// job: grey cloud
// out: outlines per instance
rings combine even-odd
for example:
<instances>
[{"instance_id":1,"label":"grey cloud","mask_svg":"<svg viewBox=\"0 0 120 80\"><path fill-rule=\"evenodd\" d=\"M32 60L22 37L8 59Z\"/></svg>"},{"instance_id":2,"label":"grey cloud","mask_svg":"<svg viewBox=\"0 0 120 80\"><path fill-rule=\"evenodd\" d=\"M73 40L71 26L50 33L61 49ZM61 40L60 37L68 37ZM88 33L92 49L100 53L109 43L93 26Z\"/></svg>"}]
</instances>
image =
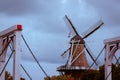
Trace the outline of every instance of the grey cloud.
<instances>
[{"instance_id":1,"label":"grey cloud","mask_svg":"<svg viewBox=\"0 0 120 80\"><path fill-rule=\"evenodd\" d=\"M32 12L32 10L33 10L35 6L34 5L34 1L32 0L0 0L0 13L4 13L8 15L19 15L24 14L30 11Z\"/></svg>"},{"instance_id":2,"label":"grey cloud","mask_svg":"<svg viewBox=\"0 0 120 80\"><path fill-rule=\"evenodd\" d=\"M48 15L55 12L57 7L58 10L60 10L61 1L53 0L47 1L49 0L0 0L0 13L4 13L8 15L14 15L12 16L17 15L22 15L35 13L34 14Z\"/></svg>"},{"instance_id":3,"label":"grey cloud","mask_svg":"<svg viewBox=\"0 0 120 80\"><path fill-rule=\"evenodd\" d=\"M91 5L95 8L96 8L97 12L102 16L106 23L109 23L111 25L119 25L120 24L119 20L120 22L120 15L119 17L120 11L120 1L118 0L97 0L99 1L93 0L88 0L90 1L86 0L87 3Z\"/></svg>"},{"instance_id":4,"label":"grey cloud","mask_svg":"<svg viewBox=\"0 0 120 80\"><path fill-rule=\"evenodd\" d=\"M54 36L57 35L66 34L67 30L66 24L65 24L63 19L59 18L54 18L50 17L50 18L39 21L41 22L37 24L35 28L35 30L43 32L48 32L46 33L53 34Z\"/></svg>"},{"instance_id":5,"label":"grey cloud","mask_svg":"<svg viewBox=\"0 0 120 80\"><path fill-rule=\"evenodd\" d=\"M67 35L69 31L66 24L63 19L64 15L67 14L70 18L80 34L90 27L90 25L94 24L95 21L96 23L96 19L98 19L100 18L95 16L98 16L94 10L91 6L86 4L83 0L79 1L80 0L76 1L70 0L72 1L66 0L62 0L67 2L63 2L55 0L49 0L51 1L45 0L41 1L37 0L32 4L30 3L34 1L29 1L31 2L27 4L28 0L24 2L23 0L18 3L24 3L22 7L20 6L21 11L24 13L22 14L27 14L26 10L33 12L31 11L35 11L36 14L33 14L27 13L30 14L30 15L26 17L22 17L22 19L19 19L21 18L17 16L15 20L13 16L12 17L12 18L7 16L9 19L4 21L5 25L6 23L6 22L10 24L13 23L20 22L24 24L25 29L23 29L24 35L26 35L28 42L30 45L30 46L34 51L36 55L40 55L38 56L37 56L40 61L59 62L63 62L60 58L60 54L66 49L65 45L67 45L66 41L68 40L67 37ZM11 15L9 11L11 11L8 6L8 10L5 8L4 7L8 4L4 0L0 0L3 2L1 3L0 3L4 8L2 12ZM14 9L17 5L21 5L16 2L15 3L17 4L13 4L14 0L12 0L11 4ZM24 58L30 60L28 59L32 59L26 54L24 57ZM18 12L16 11L17 13L14 15L18 15L19 11ZM45 56L47 55L50 57L42 57ZM95 7L98 9L99 5L98 7ZM6 5L3 5L1 4L5 4ZM18 9L15 10L18 10L19 8L18 6ZM89 1L87 2L91 3ZM92 2L91 5L93 4ZM0 11L2 10L1 8ZM14 13L14 10L12 10L13 11ZM97 6L96 4L95 6ZM25 9L25 13L24 11ZM5 18L4 16L3 18ZM17 20L18 18L18 22ZM92 21L93 23L91 23ZM90 0L91 1L93 0ZM54 56L51 56L52 55Z\"/></svg>"},{"instance_id":6,"label":"grey cloud","mask_svg":"<svg viewBox=\"0 0 120 80\"><path fill-rule=\"evenodd\" d=\"M38 18L40 18L36 21L38 21L38 23L35 28L38 32L38 30L45 32L53 33L54 35L54 33L59 34L59 33L66 34L66 33L68 30L67 26L63 18L65 15L66 14L70 17L73 22L74 25L76 25L76 27L81 27L79 26L85 27L87 25L86 22L90 22L92 17L96 18L93 16L91 16L93 15L97 16L93 13L91 15L90 11L89 13L87 12L91 9L89 8L88 10L88 6L87 8L85 2L77 0L78 1L73 1L63 0L61 0L66 2L64 2L53 0L51 1L43 1L42 3L38 3L40 4L39 6L40 10L43 10L41 11L43 12L39 11L40 15ZM89 16L90 16L90 19L86 18ZM86 14L82 14L83 11ZM86 9L83 9L84 8Z\"/></svg>"},{"instance_id":7,"label":"grey cloud","mask_svg":"<svg viewBox=\"0 0 120 80\"><path fill-rule=\"evenodd\" d=\"M98 13L101 15L105 22L105 26L104 26L86 39L90 42L92 40L96 42L90 44L92 50L93 48L93 52L97 54L104 44L103 45L103 40L107 38L110 38L115 36L119 36L119 30L118 28L114 28L113 25L117 24L119 25L120 18L119 17L120 12L119 8L119 4L116 0L108 2L108 0L97 0L99 1L93 0L87 0L84 2L85 0L0 0L0 16L1 16L0 21L0 25L2 26L6 26L8 27L17 23L19 23L23 24L23 32L22 32L27 42L34 53L36 57L39 61L40 63L43 62L56 63L60 64L62 63L64 64L66 60L63 60L60 55L69 47L69 40L67 37L69 30L63 18L65 14L67 14L73 23L79 33L81 33L85 31L86 30L98 20L101 18L98 14ZM22 61L26 60L31 62L34 61L28 50L24 44L23 43L22 52ZM106 23L113 27L106 26ZM18 15L28 15L26 16L20 16ZM4 28L0 26L1 30ZM101 60L104 57L102 56ZM6 16L6 14L8 15L10 16ZM100 47L95 47L98 46Z\"/></svg>"}]
</instances>

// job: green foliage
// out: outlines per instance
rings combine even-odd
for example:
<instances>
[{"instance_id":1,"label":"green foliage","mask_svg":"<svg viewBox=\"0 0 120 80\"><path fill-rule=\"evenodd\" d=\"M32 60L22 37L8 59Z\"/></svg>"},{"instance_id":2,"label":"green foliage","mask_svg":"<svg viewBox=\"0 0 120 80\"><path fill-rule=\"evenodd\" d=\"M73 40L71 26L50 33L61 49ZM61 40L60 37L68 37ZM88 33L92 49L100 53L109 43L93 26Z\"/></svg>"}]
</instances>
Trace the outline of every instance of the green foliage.
<instances>
[{"instance_id":1,"label":"green foliage","mask_svg":"<svg viewBox=\"0 0 120 80\"><path fill-rule=\"evenodd\" d=\"M54 76L48 78L47 77L43 79L45 80L49 80L49 79L50 78L50 80L73 80L71 79L73 78L69 75L61 75L57 76Z\"/></svg>"}]
</instances>

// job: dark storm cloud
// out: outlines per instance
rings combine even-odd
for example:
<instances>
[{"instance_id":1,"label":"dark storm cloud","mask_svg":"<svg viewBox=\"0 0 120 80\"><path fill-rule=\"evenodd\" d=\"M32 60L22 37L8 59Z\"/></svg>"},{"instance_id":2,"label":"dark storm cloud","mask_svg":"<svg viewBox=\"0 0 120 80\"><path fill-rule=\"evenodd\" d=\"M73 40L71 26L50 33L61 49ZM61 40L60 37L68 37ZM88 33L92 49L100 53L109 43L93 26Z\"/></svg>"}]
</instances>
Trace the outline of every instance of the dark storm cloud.
<instances>
[{"instance_id":1,"label":"dark storm cloud","mask_svg":"<svg viewBox=\"0 0 120 80\"><path fill-rule=\"evenodd\" d=\"M16 23L20 23L23 25L23 29L22 33L37 59L38 59L40 63L43 62L56 63L65 64L66 59L61 58L61 54L70 46L69 43L68 35L69 31L68 26L64 21L63 17L64 17L66 13L71 20L79 33L81 33L88 29L91 26L97 21L100 19L100 15L105 24L102 28L98 30L93 34L87 38L88 42L88 44L93 52L97 56L100 49L102 49L104 39L113 37L117 35L119 36L119 29L112 27L109 28L105 25L108 24L111 26L116 24L119 25L120 17L119 18L120 11L120 7L119 2L116 1L118 0L111 1L113 0L86 0L86 3L85 0L0 0L0 26L1 30L6 27L9 27L15 25ZM34 60L29 51L25 45L22 40L22 59L23 61L27 61L31 63ZM48 65L44 67L48 68L52 68L47 64L46 65ZM89 41L94 41L94 43L89 44ZM50 72L54 70L50 69ZM104 60L103 57L102 55L102 60ZM32 70L27 70L30 71Z\"/></svg>"},{"instance_id":2,"label":"dark storm cloud","mask_svg":"<svg viewBox=\"0 0 120 80\"><path fill-rule=\"evenodd\" d=\"M0 13L4 13L9 15L13 15L26 14L35 13L33 15L37 14L44 15L48 15L54 13L56 11L56 7L60 12L60 8L57 7L61 7L61 1L53 0L47 1L49 0L0 0Z\"/></svg>"},{"instance_id":3,"label":"dark storm cloud","mask_svg":"<svg viewBox=\"0 0 120 80\"><path fill-rule=\"evenodd\" d=\"M1 21L5 23L0 23L4 25L7 21L7 27L9 27L8 24L11 26L17 23L19 23L23 24L23 35L25 35L25 37L28 43L37 56L39 60L40 61L51 62L55 63L56 62L61 63L59 62L63 62L63 59L62 61L60 55L64 49L64 43L62 42L67 36L67 28L65 23L63 19L64 15L64 11L60 4L62 4L61 2L56 0L48 1L45 0L39 1L36 0L34 3L34 1L24 0L18 1L20 0L13 0L9 1L5 0L1 0L0 3L0 13L6 14L3 17L2 15ZM23 54L25 54L23 57L24 59L29 60L31 59L30 53L28 51L26 52L26 49L28 49L24 47L23 50ZM23 15L30 14L27 16L18 16L22 14ZM34 11L34 14L31 14L32 11ZM4 22L2 19L5 19ZM8 16L6 16L7 13ZM27 53L27 56L26 54L24 53ZM47 57L44 56L48 55L47 56ZM54 56L51 56L52 55Z\"/></svg>"},{"instance_id":4,"label":"dark storm cloud","mask_svg":"<svg viewBox=\"0 0 120 80\"><path fill-rule=\"evenodd\" d=\"M37 59L41 62L45 62L56 63L60 63L64 61L62 60L60 55L60 53L61 55L64 50L65 49L64 42L62 42L64 38L64 37L54 35L56 36L51 35L53 34L49 34L47 33L48 34L43 33L31 33L33 34L29 36L29 34L26 36L25 37L26 40L33 52ZM30 52L24 44L23 40L22 39L23 44L22 51L23 55L22 53L22 57L24 60L33 61L33 58ZM34 34L34 36L32 35Z\"/></svg>"},{"instance_id":5,"label":"dark storm cloud","mask_svg":"<svg viewBox=\"0 0 120 80\"><path fill-rule=\"evenodd\" d=\"M47 1L45 0L39 3L37 4L39 4L37 10L40 10L38 11L39 17L37 18L40 18L36 21L39 21L36 23L38 23L35 27L34 29L38 31L41 31L49 33L62 34L66 34L66 31L68 34L68 29L66 24L63 18L64 18L65 15L68 15L73 22L73 23L76 27L80 27L81 26L82 28L86 26L87 25L86 22L90 22L91 20L91 18L95 18L96 16L96 14L94 14L94 11L91 15L90 10L92 8L87 7L85 2L83 1L78 1L80 0L75 1L71 0L61 0L59 1L55 0ZM86 17L90 16L89 17L89 18ZM83 13L85 14L82 14Z\"/></svg>"},{"instance_id":6,"label":"dark storm cloud","mask_svg":"<svg viewBox=\"0 0 120 80\"><path fill-rule=\"evenodd\" d=\"M74 9L77 9L77 5L79 4L75 5L76 4L76 0L74 3L74 1L63 0L59 1L55 0L48 1L44 0L45 1L40 2L36 11L38 12L37 14L39 15L38 19L39 17L38 21L37 19L38 23L35 27L36 30L39 31L37 30L45 32L51 33L55 34L53 33L60 34L67 34L65 33L67 30L66 23L65 23L63 18L65 15L66 14L72 16L72 15L76 15L77 14L78 16L78 11ZM71 7L72 1L73 3L73 4Z\"/></svg>"},{"instance_id":7,"label":"dark storm cloud","mask_svg":"<svg viewBox=\"0 0 120 80\"><path fill-rule=\"evenodd\" d=\"M32 0L0 0L0 13L6 14L9 15L17 15L24 14L29 12L33 12L32 11L34 8L34 1Z\"/></svg>"},{"instance_id":8,"label":"dark storm cloud","mask_svg":"<svg viewBox=\"0 0 120 80\"><path fill-rule=\"evenodd\" d=\"M97 12L104 18L105 22L110 24L111 25L120 25L120 15L119 17L120 11L120 1L118 0L96 0L98 1L94 0L86 0L86 2L93 6L95 9L96 7Z\"/></svg>"},{"instance_id":9,"label":"dark storm cloud","mask_svg":"<svg viewBox=\"0 0 120 80\"><path fill-rule=\"evenodd\" d=\"M42 31L46 33L47 31L47 33L51 33L55 34L53 33L60 34L62 32L64 35L65 29L62 27L65 27L65 24L62 18L63 18L65 14L62 13L65 11L61 11L64 9L61 6L61 1L53 0L50 1L46 0L33 0L35 1L31 0L30 1L28 0L7 0L9 1L5 0L0 0L0 13L7 14L7 15L12 16L11 22L13 20L14 22L14 18L16 18L20 19L21 17L21 16L18 15L26 15L29 14L29 16L33 16L29 18L28 16L24 16L24 18L28 19L28 20L27 22L25 21L23 19L24 23L30 24L32 23L35 24L36 25L30 27L35 31L39 31L39 32L41 31L42 33ZM30 23L28 23L29 20L31 23ZM16 16L18 17L13 17ZM31 14L32 13L34 14ZM22 17L23 18L23 16Z\"/></svg>"},{"instance_id":10,"label":"dark storm cloud","mask_svg":"<svg viewBox=\"0 0 120 80\"><path fill-rule=\"evenodd\" d=\"M28 1L30 0L13 0L9 1L5 0L1 0L0 5L0 12L6 14L10 16L12 15L12 17L9 17L5 15L1 18L2 23L0 24L4 24L3 23L7 25L9 23L9 25L13 24L18 22L23 24L24 29L23 30L23 34L24 34L27 41L31 48L35 53L36 56L38 57L39 61L44 61L56 63L60 63L63 62L63 59L59 56L69 47L65 45L69 45L67 41L68 40L67 36L68 36L69 29L68 29L66 24L64 21L63 17L64 17L66 13L72 21L76 28L77 28L78 32L82 33L83 32L89 28L91 21L96 22L97 20L95 19L100 19L96 16L98 16L92 7L88 5L82 0L75 0L77 1L71 0L34 0ZM25 54L24 59L28 59L27 60L31 59L31 57L27 55L29 54L29 52L24 51L27 48L23 48L23 51L23 52L28 53L28 54ZM28 16L19 16L19 14L26 15L24 14L29 14ZM32 13L34 13L35 14L30 14ZM4 19L5 19L4 22L3 19ZM87 29L86 27L87 25ZM47 58L46 56L47 54ZM15 15L17 16L14 16ZM7 24L6 23L7 21Z\"/></svg>"}]
</instances>

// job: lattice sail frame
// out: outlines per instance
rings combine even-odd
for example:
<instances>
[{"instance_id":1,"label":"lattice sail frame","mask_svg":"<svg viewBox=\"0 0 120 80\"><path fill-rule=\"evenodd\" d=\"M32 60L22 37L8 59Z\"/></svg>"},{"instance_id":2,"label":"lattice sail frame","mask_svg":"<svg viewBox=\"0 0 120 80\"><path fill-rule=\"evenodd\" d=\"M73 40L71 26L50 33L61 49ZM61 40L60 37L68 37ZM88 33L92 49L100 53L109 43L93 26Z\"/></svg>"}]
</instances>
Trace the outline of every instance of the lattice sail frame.
<instances>
[{"instance_id":1,"label":"lattice sail frame","mask_svg":"<svg viewBox=\"0 0 120 80\"><path fill-rule=\"evenodd\" d=\"M20 80L20 67L21 53L21 37L22 25L17 25L13 26L1 32L0 33L0 74L3 69L5 65L5 61L6 55L7 50L10 43L12 40L13 46L12 48L13 52L13 80ZM5 80L5 69L0 77L0 80Z\"/></svg>"}]
</instances>

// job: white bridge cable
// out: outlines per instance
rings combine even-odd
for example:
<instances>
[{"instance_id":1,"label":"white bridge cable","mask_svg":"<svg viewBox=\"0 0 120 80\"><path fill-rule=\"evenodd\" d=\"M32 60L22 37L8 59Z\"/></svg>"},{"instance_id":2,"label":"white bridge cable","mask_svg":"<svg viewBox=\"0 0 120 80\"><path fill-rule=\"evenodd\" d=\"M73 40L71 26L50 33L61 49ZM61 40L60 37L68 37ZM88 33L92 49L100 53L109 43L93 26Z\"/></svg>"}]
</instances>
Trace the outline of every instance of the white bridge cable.
<instances>
[{"instance_id":1,"label":"white bridge cable","mask_svg":"<svg viewBox=\"0 0 120 80\"><path fill-rule=\"evenodd\" d=\"M23 35L21 35L22 38L30 52L34 59L38 65L39 67L43 72L49 80L52 80L50 78L42 67L37 59L33 53L31 49L27 43Z\"/></svg>"}]
</instances>

